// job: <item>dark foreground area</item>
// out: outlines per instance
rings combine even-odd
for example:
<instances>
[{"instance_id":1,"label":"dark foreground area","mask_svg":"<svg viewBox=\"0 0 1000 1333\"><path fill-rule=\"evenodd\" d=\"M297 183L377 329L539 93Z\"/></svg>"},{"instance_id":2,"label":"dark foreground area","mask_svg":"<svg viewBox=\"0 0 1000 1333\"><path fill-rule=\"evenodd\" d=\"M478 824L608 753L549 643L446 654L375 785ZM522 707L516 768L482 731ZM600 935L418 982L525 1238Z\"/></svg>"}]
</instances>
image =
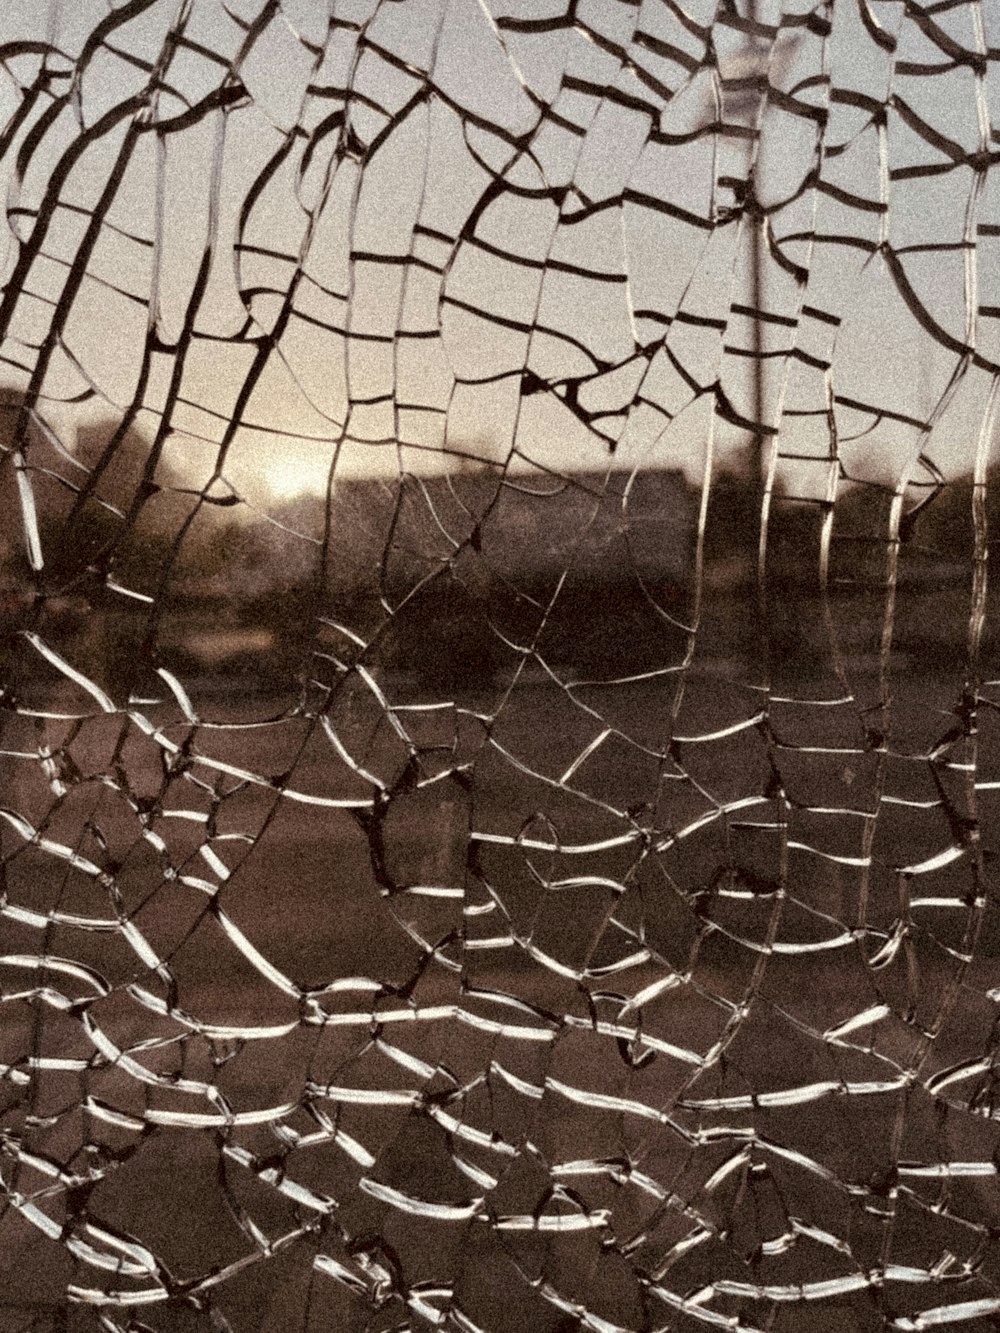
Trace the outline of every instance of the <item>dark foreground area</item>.
<instances>
[{"instance_id":1,"label":"dark foreground area","mask_svg":"<svg viewBox=\"0 0 1000 1333\"><path fill-rule=\"evenodd\" d=\"M1000 1311L994 1047L1000 980L992 809L1000 758L986 686L976 733L962 723L952 680L903 672L890 686L862 672L849 699L817 680L794 701L717 674L690 673L682 702L664 677L617 686L520 679L509 692L489 681L443 704L409 679L359 675L316 708L265 695L230 695L207 679L111 713L68 691L22 714L6 735L3 828L3 1098L0 1330L137 1330L594 1329L854 1330L989 1327Z\"/></svg>"}]
</instances>

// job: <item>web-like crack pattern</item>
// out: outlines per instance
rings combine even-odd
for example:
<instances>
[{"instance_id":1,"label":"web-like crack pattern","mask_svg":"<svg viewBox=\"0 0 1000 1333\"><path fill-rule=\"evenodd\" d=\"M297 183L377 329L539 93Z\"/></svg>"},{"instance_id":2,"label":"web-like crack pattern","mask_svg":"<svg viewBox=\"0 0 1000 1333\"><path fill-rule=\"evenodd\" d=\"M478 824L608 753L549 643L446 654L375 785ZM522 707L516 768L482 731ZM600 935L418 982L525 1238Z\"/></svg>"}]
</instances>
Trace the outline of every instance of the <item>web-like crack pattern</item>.
<instances>
[{"instance_id":1,"label":"web-like crack pattern","mask_svg":"<svg viewBox=\"0 0 1000 1333\"><path fill-rule=\"evenodd\" d=\"M991 552L1000 340L1000 7L975 0L11 0L0 10L0 173L3 191L0 389L0 1333L316 1333L320 1330L856 1331L1000 1327L1000 884L1000 673Z\"/></svg>"}]
</instances>

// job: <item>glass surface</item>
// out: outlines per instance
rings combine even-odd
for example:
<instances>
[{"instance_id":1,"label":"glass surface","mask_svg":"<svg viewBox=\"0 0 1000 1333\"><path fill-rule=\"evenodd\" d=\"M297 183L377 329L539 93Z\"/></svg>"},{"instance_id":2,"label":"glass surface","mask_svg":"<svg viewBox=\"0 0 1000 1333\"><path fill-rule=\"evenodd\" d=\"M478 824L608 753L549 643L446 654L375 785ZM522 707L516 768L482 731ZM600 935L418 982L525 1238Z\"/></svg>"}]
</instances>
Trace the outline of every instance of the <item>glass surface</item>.
<instances>
[{"instance_id":1,"label":"glass surface","mask_svg":"<svg viewBox=\"0 0 1000 1333\"><path fill-rule=\"evenodd\" d=\"M7 0L0 10L0 865L0 1333L317 1333L321 1331L863 1333L1000 1327L999 1014L1000 641L993 579L1000 320L999 25L993 4L780 0Z\"/></svg>"}]
</instances>

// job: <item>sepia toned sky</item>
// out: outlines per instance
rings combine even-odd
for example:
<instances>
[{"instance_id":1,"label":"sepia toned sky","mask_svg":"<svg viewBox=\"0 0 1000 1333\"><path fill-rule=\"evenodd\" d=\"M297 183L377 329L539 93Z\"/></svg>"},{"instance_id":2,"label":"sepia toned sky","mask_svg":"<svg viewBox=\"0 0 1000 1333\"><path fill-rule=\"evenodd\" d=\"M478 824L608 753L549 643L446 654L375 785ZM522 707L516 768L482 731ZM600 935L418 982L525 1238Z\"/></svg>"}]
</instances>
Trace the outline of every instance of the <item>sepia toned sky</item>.
<instances>
[{"instance_id":1,"label":"sepia toned sky","mask_svg":"<svg viewBox=\"0 0 1000 1333\"><path fill-rule=\"evenodd\" d=\"M2 164L4 306L0 316L0 380L38 393L43 420L70 446L77 422L137 412L135 423L201 486L212 478L251 498L325 488L330 476L441 470L468 454L520 470L606 467L612 444L620 466L681 466L701 476L709 440L721 460L746 455L753 404L752 219L737 205L752 161L773 242L763 264L765 420L778 431L779 469L806 493L825 493L834 449L849 474L895 481L923 452L946 473L971 466L1000 352L1000 199L994 163L1000 118L995 67L953 57L1000 44L1000 17L991 6L943 11L922 28L902 3L833 5L830 32L797 21L823 5L759 0L757 36L717 21L714 2L689 0L685 22L663 1L580 0L574 23L548 24L566 5L493 0L311 1L133 0L113 7L97 0L8 0L0 14L0 120L11 136ZM737 80L763 70L771 85L767 103ZM82 274L73 269L97 210L101 220ZM747 130L760 111L759 143Z\"/></svg>"}]
</instances>

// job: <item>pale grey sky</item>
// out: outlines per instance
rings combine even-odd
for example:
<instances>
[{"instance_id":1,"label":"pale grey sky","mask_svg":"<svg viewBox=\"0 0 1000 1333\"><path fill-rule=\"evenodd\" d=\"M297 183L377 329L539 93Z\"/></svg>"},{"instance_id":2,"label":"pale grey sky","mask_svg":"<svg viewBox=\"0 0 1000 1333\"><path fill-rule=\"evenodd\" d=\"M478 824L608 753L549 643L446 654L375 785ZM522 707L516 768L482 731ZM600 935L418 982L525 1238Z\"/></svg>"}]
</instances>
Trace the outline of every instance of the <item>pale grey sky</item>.
<instances>
[{"instance_id":1,"label":"pale grey sky","mask_svg":"<svg viewBox=\"0 0 1000 1333\"><path fill-rule=\"evenodd\" d=\"M169 411L168 454L208 478L263 336L281 330L230 440L225 480L251 497L324 486L335 450L343 473L443 467L442 443L522 467L600 467L614 439L622 463L680 465L700 474L709 427L721 453L746 448L747 435L712 412L712 382L741 415L752 410L751 318L749 222L709 225L735 198L724 177L746 178L752 144L738 133L675 141L720 118L736 129L754 115L754 96L725 89L704 62L706 42L661 4L580 3L576 28L530 32L503 27L503 19L558 15L562 6L461 0L331 3L284 0L251 43L263 0L154 0L82 61L83 44L110 8L99 0L21 2L0 13L0 42L49 43L8 53L0 81L0 122L11 118L44 62L52 77L4 160L4 272L9 278L56 172L89 127L149 85L148 61L166 62L147 120L164 125L223 85L234 61L248 95L176 132L139 134L42 385L49 421L69 439L75 417L123 412L136 395L150 326L161 341L146 367L139 424L152 437ZM968 165L905 179L905 172L987 147L998 117L995 61L984 75L951 61L897 2L877 6L877 18L894 44L872 40L855 3L837 4L828 37L791 24L811 6L760 0L761 21L784 24L767 67L774 91L762 118L757 185L783 256L810 273L804 288L769 255L764 266L766 416L786 453L827 460L831 394L842 457L850 470L892 478L922 447L946 471L970 465L1000 345L1000 321L990 313L968 322L967 306L1000 307L999 236L977 234L977 225L1000 219L995 172L978 180ZM59 189L60 203L4 330L0 374L21 388L44 340L94 206L117 163L132 112L87 146ZM992 11L965 6L933 20L950 41L973 51L1000 38ZM760 67L744 32L716 23L711 34L724 76ZM903 254L898 264L945 341L924 330L901 296L899 276L874 247L952 246ZM184 358L179 400L167 406L200 264L210 242L213 261ZM822 493L830 464L794 464L799 484ZM74 92L39 139L29 138L59 93ZM165 36L184 21L186 43L164 58ZM714 2L686 6L695 23L710 24ZM346 139L328 117L345 108L353 139ZM524 371L549 389L521 396ZM263 187L256 188L292 135L294 141ZM819 118L791 113L790 91ZM384 135L361 169L357 153ZM871 109L890 102L884 129ZM818 170L825 189L803 187Z\"/></svg>"}]
</instances>

